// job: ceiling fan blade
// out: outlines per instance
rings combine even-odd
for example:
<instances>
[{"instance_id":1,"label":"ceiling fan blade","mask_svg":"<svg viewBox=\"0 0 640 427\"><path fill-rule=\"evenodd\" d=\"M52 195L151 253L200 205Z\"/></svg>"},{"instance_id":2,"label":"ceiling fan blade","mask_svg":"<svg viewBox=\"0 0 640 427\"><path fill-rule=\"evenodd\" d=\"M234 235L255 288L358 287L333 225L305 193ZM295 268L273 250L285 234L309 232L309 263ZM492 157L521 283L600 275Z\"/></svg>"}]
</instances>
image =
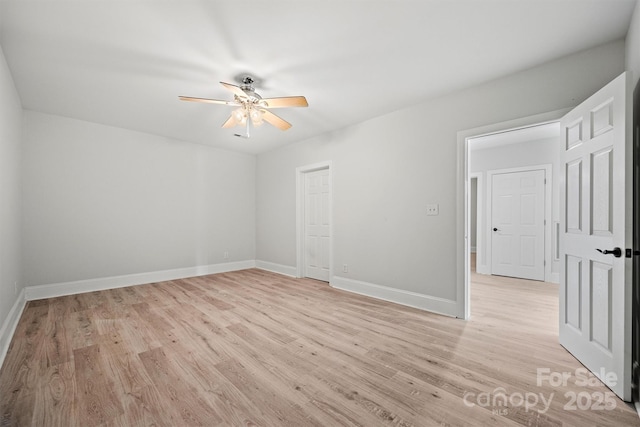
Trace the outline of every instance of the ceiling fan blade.
<instances>
[{"instance_id":1,"label":"ceiling fan blade","mask_svg":"<svg viewBox=\"0 0 640 427\"><path fill-rule=\"evenodd\" d=\"M263 120L278 128L283 131L288 129L292 127L292 125L283 119L267 110L262 109L262 116Z\"/></svg>"},{"instance_id":2,"label":"ceiling fan blade","mask_svg":"<svg viewBox=\"0 0 640 427\"><path fill-rule=\"evenodd\" d=\"M235 95L246 98L247 94L243 91L241 87L231 84L223 82L220 82L224 87L234 93Z\"/></svg>"},{"instance_id":3,"label":"ceiling fan blade","mask_svg":"<svg viewBox=\"0 0 640 427\"><path fill-rule=\"evenodd\" d=\"M191 97L183 96L179 96L179 99L185 101L199 102L206 103L219 104L226 105L239 106L240 104L234 101L228 101L212 99L202 98Z\"/></svg>"},{"instance_id":4,"label":"ceiling fan blade","mask_svg":"<svg viewBox=\"0 0 640 427\"><path fill-rule=\"evenodd\" d=\"M290 96L292 97L287 97L265 98L261 99L261 103L265 103L267 108L273 108L296 107L307 107L308 105L306 98L303 96Z\"/></svg>"},{"instance_id":5,"label":"ceiling fan blade","mask_svg":"<svg viewBox=\"0 0 640 427\"><path fill-rule=\"evenodd\" d=\"M237 121L232 114L224 123L222 126L222 128L230 128L235 126L236 124L237 126Z\"/></svg>"}]
</instances>

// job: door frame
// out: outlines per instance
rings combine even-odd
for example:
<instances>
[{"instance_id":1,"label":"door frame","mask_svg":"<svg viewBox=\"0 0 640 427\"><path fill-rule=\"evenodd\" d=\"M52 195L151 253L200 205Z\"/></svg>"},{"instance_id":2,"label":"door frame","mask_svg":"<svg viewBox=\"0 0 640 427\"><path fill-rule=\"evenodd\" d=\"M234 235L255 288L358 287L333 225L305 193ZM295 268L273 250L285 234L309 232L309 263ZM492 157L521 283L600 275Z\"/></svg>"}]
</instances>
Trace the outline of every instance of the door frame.
<instances>
[{"instance_id":1,"label":"door frame","mask_svg":"<svg viewBox=\"0 0 640 427\"><path fill-rule=\"evenodd\" d=\"M632 190L633 194L632 199L633 208L632 213L633 222L632 227L632 243L631 247L633 251L632 266L632 399L639 414L640 414L640 294L640 252L640 207L640 79L635 84L632 95L632 117L631 121L632 127L632 157L633 179Z\"/></svg>"},{"instance_id":2,"label":"door frame","mask_svg":"<svg viewBox=\"0 0 640 427\"><path fill-rule=\"evenodd\" d=\"M566 108L559 110L540 114L460 131L457 134L457 143L456 204L457 208L456 219L456 263L457 273L456 277L457 307L457 318L470 319L470 279L469 208L470 203L469 192L469 139L507 131L559 121L571 108Z\"/></svg>"},{"instance_id":3,"label":"door frame","mask_svg":"<svg viewBox=\"0 0 640 427\"><path fill-rule=\"evenodd\" d=\"M487 176L486 195L486 215L485 228L492 227L491 223L492 217L492 179L494 175L509 173L534 171L541 170L545 170L544 199L545 203L544 216L544 281L551 282L552 258L552 238L551 234L552 202L552 164L545 164L539 165L502 169L490 170L486 172ZM492 245L493 233L488 233L489 237L487 243L485 260L490 274L493 274L492 267Z\"/></svg>"},{"instance_id":4,"label":"door frame","mask_svg":"<svg viewBox=\"0 0 640 427\"><path fill-rule=\"evenodd\" d=\"M307 173L314 172L325 169L329 171L330 201L329 199L329 218L330 222L329 227L330 232L329 241L329 284L333 279L333 217L333 170L331 161L324 161L296 168L296 277L300 278L304 277L305 255L305 227L304 223L305 213L305 177Z\"/></svg>"}]
</instances>

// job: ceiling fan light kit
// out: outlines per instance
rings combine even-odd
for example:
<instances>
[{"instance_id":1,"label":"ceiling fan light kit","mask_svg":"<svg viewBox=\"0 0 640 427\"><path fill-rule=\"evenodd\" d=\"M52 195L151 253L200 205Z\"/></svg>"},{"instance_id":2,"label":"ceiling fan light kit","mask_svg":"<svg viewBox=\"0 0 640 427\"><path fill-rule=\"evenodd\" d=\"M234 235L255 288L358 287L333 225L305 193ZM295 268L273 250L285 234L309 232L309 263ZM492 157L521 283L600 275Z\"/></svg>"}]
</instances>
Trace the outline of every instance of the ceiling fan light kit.
<instances>
[{"instance_id":1,"label":"ceiling fan light kit","mask_svg":"<svg viewBox=\"0 0 640 427\"><path fill-rule=\"evenodd\" d=\"M254 79L250 76L245 76L242 80L242 84L239 86L224 82L220 82L223 86L234 94L234 100L230 101L182 96L178 96L180 100L186 101L227 105L237 107L223 124L222 128L228 128L236 126L242 126L246 127L246 135L233 134L247 138L249 135L250 124L254 126L259 126L266 122L284 131L292 127L292 125L280 117L270 111L271 108L304 107L308 106L307 99L303 96L298 96L271 98L262 98L255 90L253 85Z\"/></svg>"}]
</instances>

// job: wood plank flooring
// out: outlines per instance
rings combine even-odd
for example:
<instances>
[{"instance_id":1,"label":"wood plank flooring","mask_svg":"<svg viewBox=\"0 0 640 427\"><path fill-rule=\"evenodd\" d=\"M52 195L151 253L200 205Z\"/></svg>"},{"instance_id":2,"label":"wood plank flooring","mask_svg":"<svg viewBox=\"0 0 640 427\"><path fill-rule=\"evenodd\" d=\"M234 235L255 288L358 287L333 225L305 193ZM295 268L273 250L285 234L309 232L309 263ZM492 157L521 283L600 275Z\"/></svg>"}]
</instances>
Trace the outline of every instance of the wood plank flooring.
<instances>
[{"instance_id":1,"label":"wood plank flooring","mask_svg":"<svg viewBox=\"0 0 640 427\"><path fill-rule=\"evenodd\" d=\"M605 408L591 407L606 390L602 385L577 386L575 374L564 385L552 386L548 380L537 386L537 368L547 368L550 373L574 372L582 366L557 343L558 298L556 285L473 274L471 321L463 321L331 289L326 283L303 279L294 279L256 269L28 302L0 373L0 426L376 426L489 425L493 426L640 425L636 412L617 398ZM523 398L534 404L533 395L551 402L547 411L542 401L525 408ZM581 397L572 411L571 393ZM500 395L508 399L502 407Z\"/></svg>"}]
</instances>

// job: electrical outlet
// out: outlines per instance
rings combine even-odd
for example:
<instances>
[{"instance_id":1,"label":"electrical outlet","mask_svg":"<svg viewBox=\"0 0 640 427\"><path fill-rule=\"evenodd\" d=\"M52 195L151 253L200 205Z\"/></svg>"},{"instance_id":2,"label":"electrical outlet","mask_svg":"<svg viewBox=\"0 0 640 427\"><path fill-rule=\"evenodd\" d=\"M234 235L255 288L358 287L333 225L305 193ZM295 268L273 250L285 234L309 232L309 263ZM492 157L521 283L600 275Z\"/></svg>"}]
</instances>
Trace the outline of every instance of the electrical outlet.
<instances>
[{"instance_id":1,"label":"electrical outlet","mask_svg":"<svg viewBox=\"0 0 640 427\"><path fill-rule=\"evenodd\" d=\"M229 257L229 252L227 251L225 251L223 257L225 258L223 259L228 259Z\"/></svg>"},{"instance_id":2,"label":"electrical outlet","mask_svg":"<svg viewBox=\"0 0 640 427\"><path fill-rule=\"evenodd\" d=\"M348 273L349 269L348 271L348 266L347 264L343 264L343 273Z\"/></svg>"},{"instance_id":3,"label":"electrical outlet","mask_svg":"<svg viewBox=\"0 0 640 427\"><path fill-rule=\"evenodd\" d=\"M439 215L439 205L437 204L428 204L426 210L427 215L430 216L434 216Z\"/></svg>"}]
</instances>

